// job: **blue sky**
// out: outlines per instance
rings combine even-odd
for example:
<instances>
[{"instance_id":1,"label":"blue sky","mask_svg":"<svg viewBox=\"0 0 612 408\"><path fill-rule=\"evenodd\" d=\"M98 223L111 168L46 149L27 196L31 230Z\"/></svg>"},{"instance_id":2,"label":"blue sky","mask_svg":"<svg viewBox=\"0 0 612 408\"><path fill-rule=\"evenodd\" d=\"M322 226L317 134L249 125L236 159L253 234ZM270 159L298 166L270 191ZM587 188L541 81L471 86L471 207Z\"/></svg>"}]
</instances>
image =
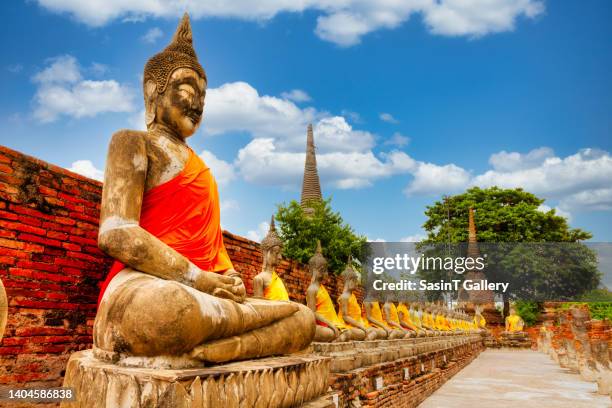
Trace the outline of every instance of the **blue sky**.
<instances>
[{"instance_id":1,"label":"blue sky","mask_svg":"<svg viewBox=\"0 0 612 408\"><path fill-rule=\"evenodd\" d=\"M255 238L261 234L276 204L299 198L306 124L313 122L324 194L356 230L372 239L398 240L423 234L424 208L445 194L457 193L472 185L522 186L547 200L546 205L569 217L571 225L594 232L594 241L612 241L612 137L612 27L612 4L608 1L462 0L417 0L402 2L346 0L340 6L329 0L313 0L289 6L282 1L249 2L228 0L211 7L205 2L182 2L192 15L195 48L210 80L203 126L188 142L206 159L220 182L223 226L230 231ZM42 0L1 4L4 23L0 29L3 45L0 114L0 144L91 176L101 176L110 137L117 129L143 127L141 77L145 61L168 44L183 9L170 2L103 1Z\"/></svg>"}]
</instances>

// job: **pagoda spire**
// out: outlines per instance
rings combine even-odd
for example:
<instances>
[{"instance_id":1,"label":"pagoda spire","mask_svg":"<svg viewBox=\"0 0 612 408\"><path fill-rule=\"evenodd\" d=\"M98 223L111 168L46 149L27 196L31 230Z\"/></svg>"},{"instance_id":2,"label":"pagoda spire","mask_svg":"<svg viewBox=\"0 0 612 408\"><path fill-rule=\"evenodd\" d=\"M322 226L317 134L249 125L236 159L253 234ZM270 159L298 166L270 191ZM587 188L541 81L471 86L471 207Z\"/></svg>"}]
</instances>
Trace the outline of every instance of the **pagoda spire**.
<instances>
[{"instance_id":1,"label":"pagoda spire","mask_svg":"<svg viewBox=\"0 0 612 408\"><path fill-rule=\"evenodd\" d=\"M314 210L308 206L309 202L322 202L322 196L319 177L317 168L314 138L312 124L308 124L307 137L306 154L304 172L301 199L301 206L306 214L311 214Z\"/></svg>"},{"instance_id":2,"label":"pagoda spire","mask_svg":"<svg viewBox=\"0 0 612 408\"><path fill-rule=\"evenodd\" d=\"M477 242L477 237L475 224L474 217L474 210L471 206L469 209L468 218L468 257L472 257L474 258L480 256L480 254Z\"/></svg>"}]
</instances>

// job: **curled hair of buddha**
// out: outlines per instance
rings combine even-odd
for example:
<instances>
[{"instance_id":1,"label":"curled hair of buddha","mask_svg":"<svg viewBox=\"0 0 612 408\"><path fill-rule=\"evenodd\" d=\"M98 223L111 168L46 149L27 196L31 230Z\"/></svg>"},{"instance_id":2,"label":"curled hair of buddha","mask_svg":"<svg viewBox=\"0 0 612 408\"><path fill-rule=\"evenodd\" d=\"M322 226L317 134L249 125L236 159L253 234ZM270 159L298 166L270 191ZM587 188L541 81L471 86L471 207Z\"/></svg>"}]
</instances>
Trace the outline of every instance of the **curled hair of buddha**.
<instances>
[{"instance_id":1,"label":"curled hair of buddha","mask_svg":"<svg viewBox=\"0 0 612 408\"><path fill-rule=\"evenodd\" d=\"M317 240L317 247L315 253L310 259L308 263L309 267L310 270L323 268L327 267L327 261L323 255L320 240Z\"/></svg>"},{"instance_id":2,"label":"curled hair of buddha","mask_svg":"<svg viewBox=\"0 0 612 408\"><path fill-rule=\"evenodd\" d=\"M262 251L268 250L276 246L280 246L282 249L283 242L278 235L275 227L274 216L272 216L270 221L269 230L265 238L261 242L261 247Z\"/></svg>"},{"instance_id":3,"label":"curled hair of buddha","mask_svg":"<svg viewBox=\"0 0 612 408\"><path fill-rule=\"evenodd\" d=\"M192 37L192 32L189 17L186 12L179 24L170 44L161 52L151 57L145 65L143 79L143 86L149 81L153 81L156 85L157 92L161 94L165 91L172 72L179 68L190 68L197 72L200 76L206 80L206 74L199 62L193 46Z\"/></svg>"}]
</instances>

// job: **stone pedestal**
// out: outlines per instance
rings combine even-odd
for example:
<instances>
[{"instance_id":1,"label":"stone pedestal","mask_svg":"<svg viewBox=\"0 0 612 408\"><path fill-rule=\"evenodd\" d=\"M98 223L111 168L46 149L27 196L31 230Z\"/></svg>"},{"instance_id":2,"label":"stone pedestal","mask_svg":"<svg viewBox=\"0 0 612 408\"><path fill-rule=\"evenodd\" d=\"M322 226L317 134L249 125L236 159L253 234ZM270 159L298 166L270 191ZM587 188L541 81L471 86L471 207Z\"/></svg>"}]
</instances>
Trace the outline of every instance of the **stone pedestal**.
<instances>
[{"instance_id":1,"label":"stone pedestal","mask_svg":"<svg viewBox=\"0 0 612 408\"><path fill-rule=\"evenodd\" d=\"M244 361L202 368L171 370L123 367L99 361L93 357L91 349L73 354L68 362L63 386L74 388L78 401L62 403L61 408L112 408L119 407L126 408L165 407L169 408L266 407L288 407L301 406L309 402L315 403L328 390L329 358L304 354ZM327 406L316 404L312 406Z\"/></svg>"},{"instance_id":2,"label":"stone pedestal","mask_svg":"<svg viewBox=\"0 0 612 408\"><path fill-rule=\"evenodd\" d=\"M520 332L506 333L502 333L500 339L500 343L502 347L519 348L531 348L531 340L529 336L526 332Z\"/></svg>"}]
</instances>

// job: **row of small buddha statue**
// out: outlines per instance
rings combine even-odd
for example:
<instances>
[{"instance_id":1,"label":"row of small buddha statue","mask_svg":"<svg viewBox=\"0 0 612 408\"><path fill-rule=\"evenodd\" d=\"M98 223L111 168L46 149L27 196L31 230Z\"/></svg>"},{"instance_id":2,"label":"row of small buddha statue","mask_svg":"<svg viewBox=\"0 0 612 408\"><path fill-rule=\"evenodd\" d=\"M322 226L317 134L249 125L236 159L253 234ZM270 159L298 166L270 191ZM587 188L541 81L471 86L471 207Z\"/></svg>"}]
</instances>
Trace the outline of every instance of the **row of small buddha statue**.
<instances>
[{"instance_id":1,"label":"row of small buddha statue","mask_svg":"<svg viewBox=\"0 0 612 408\"><path fill-rule=\"evenodd\" d=\"M342 274L344 282L343 292L338 299L336 308L323 282L328 273L326 260L322 253L321 245L318 241L315 253L308 263L311 281L306 294L306 304L315 314L316 328L314 341L321 342L364 340L395 339L441 335L454 332L475 332L485 327L486 323L480 313L471 319L467 314L449 309L439 304L427 303L428 304L400 302L396 304L390 300L390 296L384 295L384 299L364 302L360 304L354 292L359 285L360 275L353 267L350 257ZM281 279L275 270L281 259L283 243L276 231L273 216L268 234L261 243L263 262L262 272L254 278L254 296L271 300L289 301L289 295Z\"/></svg>"}]
</instances>

